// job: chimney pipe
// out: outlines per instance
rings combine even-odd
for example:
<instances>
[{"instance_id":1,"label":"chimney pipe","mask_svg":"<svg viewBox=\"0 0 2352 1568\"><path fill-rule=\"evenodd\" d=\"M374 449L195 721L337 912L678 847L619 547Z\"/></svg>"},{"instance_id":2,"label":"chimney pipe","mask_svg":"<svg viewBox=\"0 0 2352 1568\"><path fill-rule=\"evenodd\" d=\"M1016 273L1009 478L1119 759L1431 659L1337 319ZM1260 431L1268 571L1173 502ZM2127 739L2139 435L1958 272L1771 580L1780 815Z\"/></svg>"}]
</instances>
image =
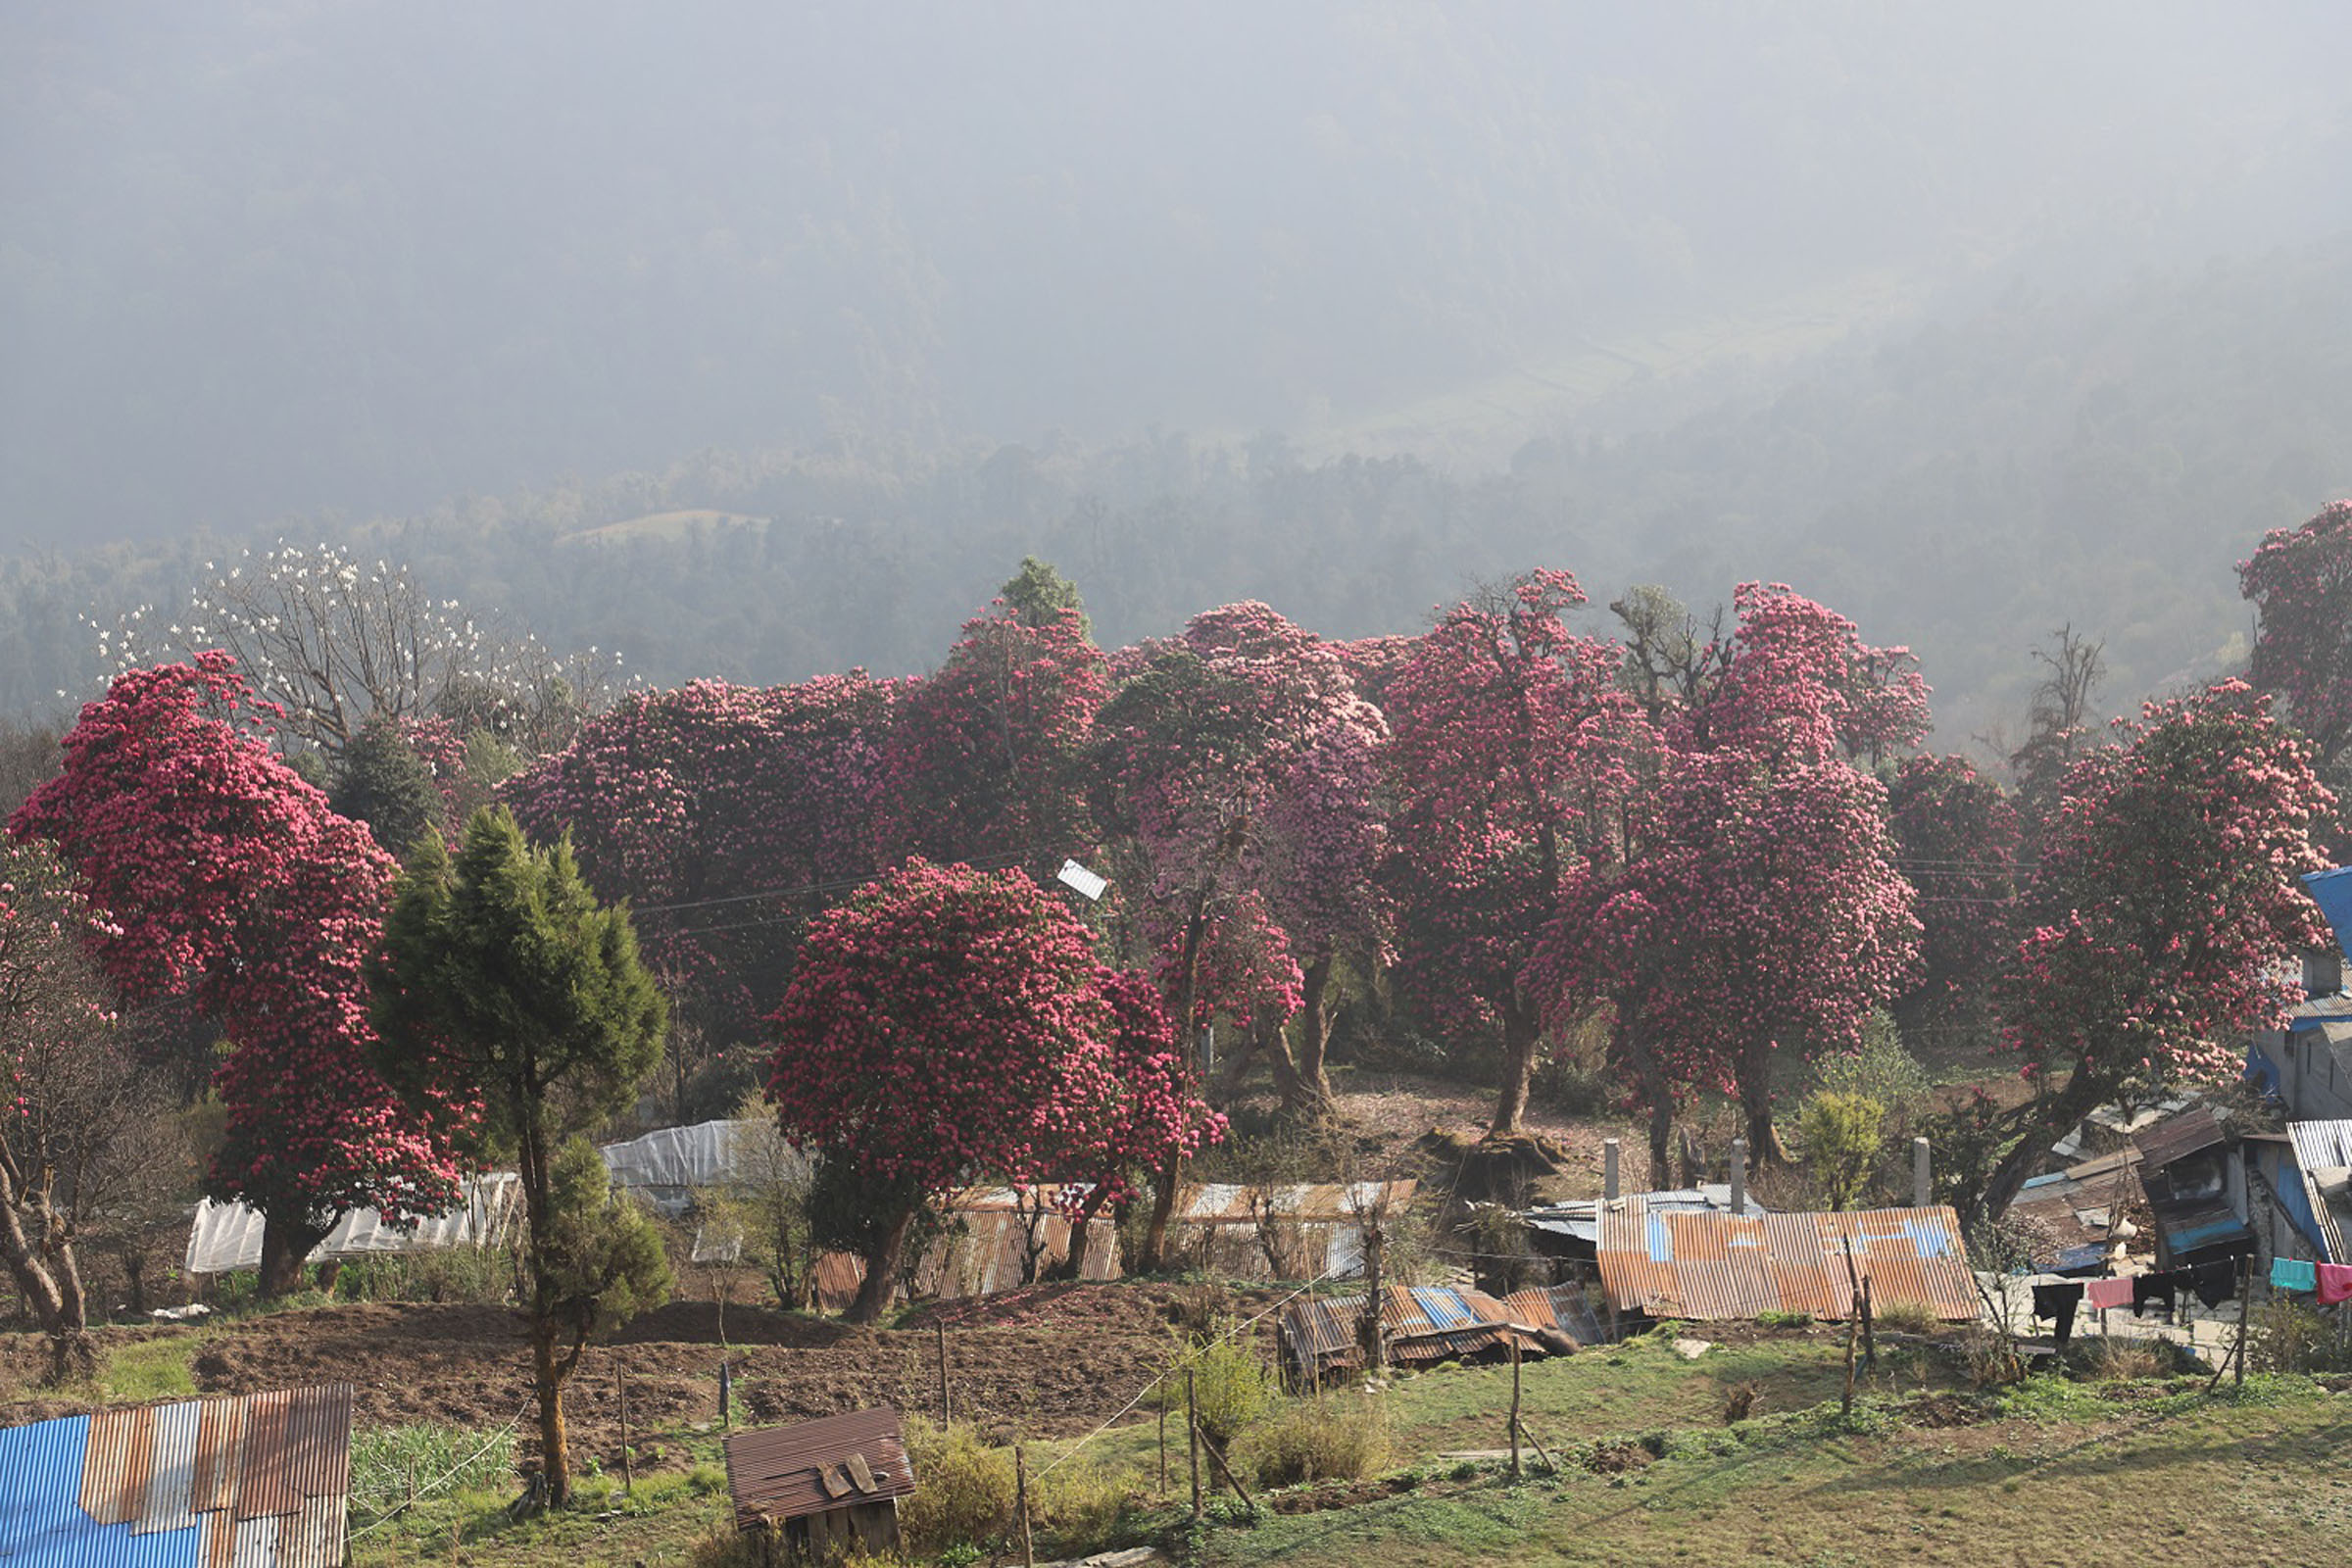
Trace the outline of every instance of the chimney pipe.
<instances>
[{"instance_id":1,"label":"chimney pipe","mask_svg":"<svg viewBox=\"0 0 2352 1568\"><path fill-rule=\"evenodd\" d=\"M1730 1171L1729 1170L1731 1211L1735 1214L1744 1214L1747 1146L1745 1138L1734 1138L1731 1143Z\"/></svg>"},{"instance_id":2,"label":"chimney pipe","mask_svg":"<svg viewBox=\"0 0 2352 1568\"><path fill-rule=\"evenodd\" d=\"M1604 1139L1603 1149L1604 1158L1604 1200L1613 1202L1620 1198L1620 1172L1621 1141L1616 1138Z\"/></svg>"},{"instance_id":3,"label":"chimney pipe","mask_svg":"<svg viewBox=\"0 0 2352 1568\"><path fill-rule=\"evenodd\" d=\"M1931 1174L1931 1153L1929 1140L1925 1137L1914 1137L1913 1142L1914 1206L1923 1208L1931 1205L1933 1193Z\"/></svg>"}]
</instances>

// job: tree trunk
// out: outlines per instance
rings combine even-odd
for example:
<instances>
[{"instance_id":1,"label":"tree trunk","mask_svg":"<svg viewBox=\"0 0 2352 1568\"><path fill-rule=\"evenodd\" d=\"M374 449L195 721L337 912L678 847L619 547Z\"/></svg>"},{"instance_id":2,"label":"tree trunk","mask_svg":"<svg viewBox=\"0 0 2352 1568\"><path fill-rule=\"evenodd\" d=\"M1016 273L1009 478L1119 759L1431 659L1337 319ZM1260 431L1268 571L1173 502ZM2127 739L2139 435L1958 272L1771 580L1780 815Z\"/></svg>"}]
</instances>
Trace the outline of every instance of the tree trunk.
<instances>
[{"instance_id":1,"label":"tree trunk","mask_svg":"<svg viewBox=\"0 0 2352 1568\"><path fill-rule=\"evenodd\" d=\"M1737 1077L1748 1143L1748 1157L1752 1167L1787 1163L1787 1151L1779 1140L1775 1124L1771 1078L1773 1053L1770 1041L1758 1040L1744 1047L1739 1055Z\"/></svg>"},{"instance_id":2,"label":"tree trunk","mask_svg":"<svg viewBox=\"0 0 2352 1568\"><path fill-rule=\"evenodd\" d=\"M330 1227L318 1225L298 1200L289 1199L265 1208L265 1224L258 1289L265 1298L277 1298L303 1288L305 1264L308 1254L324 1239Z\"/></svg>"},{"instance_id":3,"label":"tree trunk","mask_svg":"<svg viewBox=\"0 0 2352 1568\"><path fill-rule=\"evenodd\" d=\"M1526 1111L1541 1036L1537 1023L1520 1004L1513 1004L1504 1014L1504 1063L1501 1090L1491 1133L1497 1136L1518 1134Z\"/></svg>"},{"instance_id":4,"label":"tree trunk","mask_svg":"<svg viewBox=\"0 0 2352 1568\"><path fill-rule=\"evenodd\" d=\"M2046 1153L2052 1141L2111 1097L2116 1087L2111 1081L2076 1068L2064 1090L2037 1105L2030 1107L2021 1139L1997 1164L1975 1202L1960 1215L1965 1231L1982 1219L2000 1218Z\"/></svg>"},{"instance_id":5,"label":"tree trunk","mask_svg":"<svg viewBox=\"0 0 2352 1568\"><path fill-rule=\"evenodd\" d=\"M910 1206L895 1219L888 1230L876 1241L866 1257L866 1272L858 1295L845 1316L847 1321L858 1324L870 1324L878 1320L893 1299L906 1240L914 1220L914 1209Z\"/></svg>"},{"instance_id":6,"label":"tree trunk","mask_svg":"<svg viewBox=\"0 0 2352 1568\"><path fill-rule=\"evenodd\" d=\"M535 1391L538 1402L542 1472L546 1479L550 1506L564 1507L569 1501L568 1443L562 1401L564 1368L560 1365L556 1348L557 1327L550 1317L536 1315L531 1330Z\"/></svg>"},{"instance_id":7,"label":"tree trunk","mask_svg":"<svg viewBox=\"0 0 2352 1568\"><path fill-rule=\"evenodd\" d=\"M1183 1162L1180 1157L1171 1160L1169 1164L1156 1178L1152 1209L1141 1255L1137 1261L1137 1273L1156 1273L1165 1262L1166 1237L1181 1179Z\"/></svg>"},{"instance_id":8,"label":"tree trunk","mask_svg":"<svg viewBox=\"0 0 2352 1568\"><path fill-rule=\"evenodd\" d=\"M1070 1244L1065 1257L1052 1267L1047 1276L1052 1281L1077 1281L1082 1275L1087 1228L1102 1209L1109 1191L1109 1183L1098 1181L1070 1222Z\"/></svg>"},{"instance_id":9,"label":"tree trunk","mask_svg":"<svg viewBox=\"0 0 2352 1568\"><path fill-rule=\"evenodd\" d=\"M1302 970L1302 1004L1298 1019L1298 1040L1294 1072L1298 1086L1299 1110L1319 1117L1328 1114L1335 1102L1325 1067L1332 1018L1331 978L1335 960L1326 956L1311 962Z\"/></svg>"}]
</instances>

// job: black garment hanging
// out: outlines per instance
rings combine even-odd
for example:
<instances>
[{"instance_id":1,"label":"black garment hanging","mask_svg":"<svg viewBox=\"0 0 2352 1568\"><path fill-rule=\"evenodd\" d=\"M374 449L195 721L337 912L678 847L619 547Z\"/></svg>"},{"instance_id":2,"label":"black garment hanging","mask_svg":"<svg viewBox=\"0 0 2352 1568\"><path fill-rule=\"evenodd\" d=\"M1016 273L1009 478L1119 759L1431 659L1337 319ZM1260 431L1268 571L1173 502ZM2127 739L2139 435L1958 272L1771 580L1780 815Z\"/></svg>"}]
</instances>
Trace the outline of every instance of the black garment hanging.
<instances>
[{"instance_id":1,"label":"black garment hanging","mask_svg":"<svg viewBox=\"0 0 2352 1568\"><path fill-rule=\"evenodd\" d=\"M2082 1283L2077 1281L2037 1285L2033 1288L2034 1317L2052 1319L2055 1325L2054 1341L2057 1348L2063 1352L2069 1342L2076 1316L2085 1291Z\"/></svg>"},{"instance_id":2,"label":"black garment hanging","mask_svg":"<svg viewBox=\"0 0 2352 1568\"><path fill-rule=\"evenodd\" d=\"M2237 1291L2238 1259L2219 1259L2197 1265L2192 1271L2191 1287L2200 1302L2209 1309L2219 1306L2221 1302L2233 1297Z\"/></svg>"},{"instance_id":3,"label":"black garment hanging","mask_svg":"<svg viewBox=\"0 0 2352 1568\"><path fill-rule=\"evenodd\" d=\"M2135 1276L2132 1281L2132 1312L2135 1317L2144 1315L2148 1305L2159 1301L2168 1316L2175 1311L2179 1289L2187 1282L2188 1270L2174 1270Z\"/></svg>"}]
</instances>

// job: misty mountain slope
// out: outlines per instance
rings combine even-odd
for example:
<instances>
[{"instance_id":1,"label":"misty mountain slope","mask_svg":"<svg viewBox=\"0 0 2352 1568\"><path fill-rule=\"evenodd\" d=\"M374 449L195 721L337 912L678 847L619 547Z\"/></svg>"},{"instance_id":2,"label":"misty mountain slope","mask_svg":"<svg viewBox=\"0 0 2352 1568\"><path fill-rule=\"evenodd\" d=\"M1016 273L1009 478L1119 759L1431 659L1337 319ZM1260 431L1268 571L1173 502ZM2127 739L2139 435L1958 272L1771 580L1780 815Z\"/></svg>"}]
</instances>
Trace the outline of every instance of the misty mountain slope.
<instances>
[{"instance_id":1,"label":"misty mountain slope","mask_svg":"<svg viewBox=\"0 0 2352 1568\"><path fill-rule=\"evenodd\" d=\"M1078 581L1106 644L1170 632L1202 608L1254 597L1332 636L1411 630L1472 583L1544 563L1576 570L1599 604L1633 581L1660 581L1702 608L1747 577L1788 581L1854 616L1873 640L1912 643L1937 690L1939 744L1954 745L2022 709L2030 647L2062 622L2107 640L2114 707L2239 658L2249 618L2232 571L2268 527L2295 525L2352 483L2352 259L2322 251L2206 268L2085 298L2024 285L1880 347L1837 352L1779 389L1735 398L1660 431L1625 436L1570 428L1523 447L1507 473L1455 477L1410 458L1305 459L1277 438L1215 446L1173 434L1100 448L1071 440L923 451L905 443L762 453L705 452L662 472L453 504L431 514L329 531L412 564L434 591L513 613L555 642L620 648L634 670L662 685L705 674L772 682L858 664L889 672L928 668L1024 554L1046 556ZM0 561L0 703L17 710L93 677L75 611L151 599L168 609L217 542Z\"/></svg>"},{"instance_id":2,"label":"misty mountain slope","mask_svg":"<svg viewBox=\"0 0 2352 1568\"><path fill-rule=\"evenodd\" d=\"M1305 449L1492 460L1559 412L1540 398L1466 421L1446 405L1602 346L1656 339L1869 274L1917 292L2018 264L2087 281L2340 226L2352 171L2338 72L2352 24L2336 7L2279 3L2251 18L2185 3L1753 6L1703 1L1622 8L1352 0L1139 8L1076 4L631 6L615 0L344 0L194 8L163 0L92 6L34 0L0 14L0 542L74 544L335 511L364 516L652 465L705 446L999 442L1056 427L1113 446L1149 429L1296 432Z\"/></svg>"}]
</instances>

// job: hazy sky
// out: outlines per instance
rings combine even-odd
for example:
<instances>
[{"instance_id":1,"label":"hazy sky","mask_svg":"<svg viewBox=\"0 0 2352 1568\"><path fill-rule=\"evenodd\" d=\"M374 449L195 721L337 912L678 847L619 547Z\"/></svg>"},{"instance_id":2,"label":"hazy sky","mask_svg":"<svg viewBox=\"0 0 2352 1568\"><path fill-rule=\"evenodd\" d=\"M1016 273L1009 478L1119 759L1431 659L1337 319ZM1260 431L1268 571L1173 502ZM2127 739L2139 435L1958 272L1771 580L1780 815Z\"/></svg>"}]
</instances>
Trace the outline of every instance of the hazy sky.
<instances>
[{"instance_id":1,"label":"hazy sky","mask_svg":"<svg viewBox=\"0 0 2352 1568\"><path fill-rule=\"evenodd\" d=\"M841 433L1026 438L1053 427L1107 438L1154 425L1225 432L1343 429L1701 316L1735 318L1779 300L1933 302L1956 284L2019 273L2093 289L2140 270L2300 244L2352 225L2352 156L2342 84L2352 15L2343 5L786 4L433 3L18 3L0 10L0 548L251 524L284 514L416 509L446 496L656 464L704 446L766 446ZM1528 433L1510 396L1487 396L1497 451Z\"/></svg>"}]
</instances>

